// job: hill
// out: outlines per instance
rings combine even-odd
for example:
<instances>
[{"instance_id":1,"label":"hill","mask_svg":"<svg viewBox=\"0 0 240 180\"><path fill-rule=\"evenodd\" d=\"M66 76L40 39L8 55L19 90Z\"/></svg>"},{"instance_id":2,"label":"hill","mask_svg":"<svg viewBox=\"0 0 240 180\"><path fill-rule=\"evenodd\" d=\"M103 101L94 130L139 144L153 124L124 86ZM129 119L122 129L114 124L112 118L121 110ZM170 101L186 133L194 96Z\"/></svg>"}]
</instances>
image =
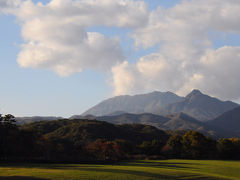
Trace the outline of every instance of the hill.
<instances>
[{"instance_id":1,"label":"hill","mask_svg":"<svg viewBox=\"0 0 240 180\"><path fill-rule=\"evenodd\" d=\"M133 124L116 125L105 122L93 120L73 119L74 120L64 119L63 120L51 121L45 121L32 123L22 126L22 130L35 131L38 135L46 137L49 139L53 139L56 141L67 141L75 144L78 142L85 142L85 143L94 141L98 139L103 139L110 140L121 139L134 142L135 143L140 143L143 141L159 140L164 141L168 140L168 135L163 131L149 125Z\"/></svg>"},{"instance_id":2,"label":"hill","mask_svg":"<svg viewBox=\"0 0 240 180\"><path fill-rule=\"evenodd\" d=\"M193 118L183 113L177 113L163 117L165 116L156 115L148 113L140 114L132 114L127 113L123 114L114 116L108 116L96 117L97 120L105 121L110 123L119 124L126 124L124 123L133 124L142 124L154 126L162 130L180 131L182 130L186 131L191 130L198 131L204 134L215 138L220 137L224 137L224 134L229 134L222 130L214 127L215 126L209 125L208 125Z\"/></svg>"}]
</instances>

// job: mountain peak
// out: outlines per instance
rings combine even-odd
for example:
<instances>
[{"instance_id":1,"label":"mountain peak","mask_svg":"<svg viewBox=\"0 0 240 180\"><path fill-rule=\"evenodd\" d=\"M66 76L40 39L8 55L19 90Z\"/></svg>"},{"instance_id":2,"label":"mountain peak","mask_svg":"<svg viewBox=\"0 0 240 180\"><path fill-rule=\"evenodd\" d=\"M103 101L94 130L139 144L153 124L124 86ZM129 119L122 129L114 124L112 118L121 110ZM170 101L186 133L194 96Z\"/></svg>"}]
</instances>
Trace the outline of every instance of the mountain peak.
<instances>
[{"instance_id":1,"label":"mountain peak","mask_svg":"<svg viewBox=\"0 0 240 180\"><path fill-rule=\"evenodd\" d=\"M193 89L195 90L191 90L193 91L186 96L186 97L190 97L199 95L203 95L203 94L200 90L196 89Z\"/></svg>"}]
</instances>

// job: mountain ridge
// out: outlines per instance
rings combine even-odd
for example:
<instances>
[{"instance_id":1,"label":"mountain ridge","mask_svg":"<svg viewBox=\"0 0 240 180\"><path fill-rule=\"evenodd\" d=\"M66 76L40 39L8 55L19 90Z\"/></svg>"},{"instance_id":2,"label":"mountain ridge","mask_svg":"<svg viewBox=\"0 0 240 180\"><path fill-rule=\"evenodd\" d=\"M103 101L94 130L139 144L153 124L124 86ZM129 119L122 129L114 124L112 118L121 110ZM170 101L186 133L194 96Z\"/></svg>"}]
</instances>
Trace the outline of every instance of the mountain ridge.
<instances>
[{"instance_id":1,"label":"mountain ridge","mask_svg":"<svg viewBox=\"0 0 240 180\"><path fill-rule=\"evenodd\" d=\"M90 115L99 116L104 116L118 112L117 114L125 113L138 114L145 113L149 113L166 116L166 115L176 113L182 112L201 121L205 121L213 119L225 112L226 112L239 106L238 104L230 101L222 101L214 97L212 97L202 93L200 90L194 89L186 97L181 97L171 92L161 92L155 91L151 93L145 94L141 94L133 96L126 95L122 96L118 96L107 99L94 106L82 114L82 116Z\"/></svg>"},{"instance_id":2,"label":"mountain ridge","mask_svg":"<svg viewBox=\"0 0 240 180\"><path fill-rule=\"evenodd\" d=\"M117 111L121 111L129 113L138 114L140 113L151 112L153 108L161 107L167 105L165 104L173 103L177 102L183 99L183 98L175 94L168 91L169 92L163 92L156 91L146 94L140 94L132 96L128 95L125 95L113 97L103 101L96 105L91 108L82 114L83 116L91 114L91 115L98 116L102 116L107 115L113 113Z\"/></svg>"},{"instance_id":3,"label":"mountain ridge","mask_svg":"<svg viewBox=\"0 0 240 180\"><path fill-rule=\"evenodd\" d=\"M159 112L155 111L152 113L156 114L165 115L175 113L182 112L201 121L207 121L213 119L226 112L240 105L230 101L222 101L214 97L212 97L202 93L198 90L194 90L188 94L182 101L167 105L163 108L159 109Z\"/></svg>"}]
</instances>

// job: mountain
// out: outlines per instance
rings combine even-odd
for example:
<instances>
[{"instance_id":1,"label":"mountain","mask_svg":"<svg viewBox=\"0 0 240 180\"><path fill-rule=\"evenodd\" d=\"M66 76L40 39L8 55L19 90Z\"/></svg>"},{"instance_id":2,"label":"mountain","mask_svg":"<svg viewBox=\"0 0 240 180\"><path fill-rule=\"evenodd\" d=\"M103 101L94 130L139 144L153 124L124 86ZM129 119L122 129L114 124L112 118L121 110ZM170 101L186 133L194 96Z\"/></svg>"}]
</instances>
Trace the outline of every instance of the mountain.
<instances>
[{"instance_id":1,"label":"mountain","mask_svg":"<svg viewBox=\"0 0 240 180\"><path fill-rule=\"evenodd\" d=\"M218 127L222 129L226 129L227 130L235 133L239 135L237 136L240 136L240 107L238 107L234 109L227 112L226 112L213 120L207 122L208 125L210 125Z\"/></svg>"},{"instance_id":2,"label":"mountain","mask_svg":"<svg viewBox=\"0 0 240 180\"><path fill-rule=\"evenodd\" d=\"M205 125L201 122L197 120L192 117L188 116L187 114L182 113L178 113L166 116L170 118L170 120L164 124L165 128L165 129L174 130L194 130L198 131L204 128Z\"/></svg>"},{"instance_id":3,"label":"mountain","mask_svg":"<svg viewBox=\"0 0 240 180\"><path fill-rule=\"evenodd\" d=\"M163 125L166 126L162 129L167 130L179 131L184 130L184 131L191 130L197 131L207 136L210 136L214 138L226 137L230 137L232 134L232 133L216 127L197 120L194 118L186 114L182 113L178 113L170 115L166 116L170 118L170 120ZM231 134L230 136L228 135Z\"/></svg>"},{"instance_id":4,"label":"mountain","mask_svg":"<svg viewBox=\"0 0 240 180\"><path fill-rule=\"evenodd\" d=\"M162 130L169 130L173 131L184 130L191 130L198 131L206 135L214 137L224 137L224 135L223 131L213 126L208 126L208 125L193 118L183 113L178 113L166 116L166 117L161 116L148 113L140 114L132 114L127 113L123 114L114 116L108 116L96 117L97 120L105 121L110 123L117 124L142 124L154 126Z\"/></svg>"},{"instance_id":5,"label":"mountain","mask_svg":"<svg viewBox=\"0 0 240 180\"><path fill-rule=\"evenodd\" d=\"M91 115L98 116L103 116L118 112L123 112L137 114L148 112L152 112L153 110L158 109L165 106L165 105L178 102L182 100L183 98L176 95L176 94L169 92L158 92L157 91L147 94L143 94L132 96L127 95L123 96L119 96L108 99L100 103L88 110L82 114L83 116L91 114Z\"/></svg>"},{"instance_id":6,"label":"mountain","mask_svg":"<svg viewBox=\"0 0 240 180\"><path fill-rule=\"evenodd\" d=\"M47 116L43 117L45 116L34 116L32 117L17 117L15 118L18 125L22 125L28 123L34 122L45 121L49 121L53 120L64 119L61 117Z\"/></svg>"},{"instance_id":7,"label":"mountain","mask_svg":"<svg viewBox=\"0 0 240 180\"><path fill-rule=\"evenodd\" d=\"M211 97L207 95L203 94L198 90L194 90L189 94L182 100L178 102L167 105L164 107L154 111L151 113L157 114L164 115L182 112L201 121L205 121L213 119L226 112L239 106L239 105L230 101L222 101L216 98Z\"/></svg>"},{"instance_id":8,"label":"mountain","mask_svg":"<svg viewBox=\"0 0 240 180\"><path fill-rule=\"evenodd\" d=\"M82 116L91 115L95 116L118 115L126 113L137 114L149 113L153 114L167 116L165 115L171 114L178 113L182 112L198 120L203 121L207 121L213 119L226 112L239 106L239 105L230 101L222 101L216 98L206 95L202 93L198 90L194 90L185 97L180 97L173 93L169 92L157 92L157 91L147 94L143 94L132 96L119 96L108 99L100 103L83 113Z\"/></svg>"}]
</instances>

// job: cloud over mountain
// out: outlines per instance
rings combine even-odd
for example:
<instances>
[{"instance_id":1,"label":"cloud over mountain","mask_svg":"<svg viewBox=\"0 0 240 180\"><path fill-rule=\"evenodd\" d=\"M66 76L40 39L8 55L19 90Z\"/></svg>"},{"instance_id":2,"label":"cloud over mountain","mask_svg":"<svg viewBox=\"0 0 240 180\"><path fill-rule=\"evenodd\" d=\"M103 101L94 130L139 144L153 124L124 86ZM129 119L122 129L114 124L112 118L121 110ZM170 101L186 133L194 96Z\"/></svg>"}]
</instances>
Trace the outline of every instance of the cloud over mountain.
<instances>
[{"instance_id":1,"label":"cloud over mountain","mask_svg":"<svg viewBox=\"0 0 240 180\"><path fill-rule=\"evenodd\" d=\"M213 40L211 33L218 33L223 35L240 33L239 17L240 5L239 1L232 0L228 1L220 0L203 0L201 1L194 0L190 1L183 1L172 8L166 9L159 7L150 13L148 25L135 29L131 36L134 40L136 47L150 48L155 46L159 46L159 50L152 54L142 57L135 63L130 64L125 62L117 66L112 69L113 75L113 83L116 95L125 94L131 94L151 91L153 89L159 89L164 91L169 90L184 95L189 91L195 88L201 89L206 93L226 99L236 99L240 97L240 85L237 80L230 80L240 76L240 72L236 68L240 66L240 58L239 47L230 46L226 46L216 49L213 44ZM223 86L228 87L227 91ZM124 77L125 81L120 77Z\"/></svg>"},{"instance_id":2,"label":"cloud over mountain","mask_svg":"<svg viewBox=\"0 0 240 180\"><path fill-rule=\"evenodd\" d=\"M89 69L106 72L112 72L111 80L115 95L143 93L154 90L171 91L183 95L195 88L200 89L205 93L225 99L240 99L240 83L235 78L240 76L240 71L236 68L240 66L240 47L234 46L215 46L212 34L217 34L218 38L231 34L239 35L240 31L239 21L240 17L240 1L232 0L184 0L172 7L167 9L162 7L149 11L144 1L130 0L52 0L48 3L34 3L30 0L25 1L17 0L0 0L0 10L4 13L15 14L22 29L23 42L17 61L21 67L48 69L62 76L67 76L85 69ZM140 58L134 63L127 61L119 37L108 37L98 32L89 32L90 27L109 27L126 28L131 31L130 35L136 48L142 47L146 49L158 46L157 51Z\"/></svg>"}]
</instances>

